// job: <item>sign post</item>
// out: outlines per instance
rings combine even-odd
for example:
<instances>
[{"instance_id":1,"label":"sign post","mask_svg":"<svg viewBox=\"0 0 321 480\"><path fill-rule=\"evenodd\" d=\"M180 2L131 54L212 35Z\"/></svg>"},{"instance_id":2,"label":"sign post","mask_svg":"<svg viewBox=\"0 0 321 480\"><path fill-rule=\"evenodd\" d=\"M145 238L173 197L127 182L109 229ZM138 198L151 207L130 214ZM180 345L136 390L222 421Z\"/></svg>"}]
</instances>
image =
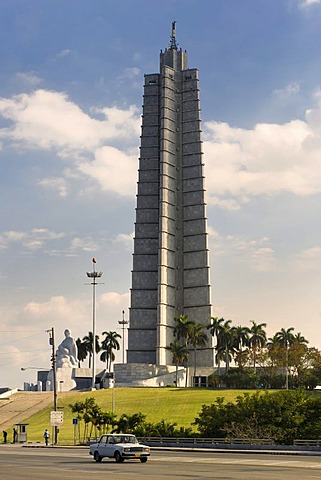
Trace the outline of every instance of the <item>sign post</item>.
<instances>
[{"instance_id":1,"label":"sign post","mask_svg":"<svg viewBox=\"0 0 321 480\"><path fill-rule=\"evenodd\" d=\"M50 424L53 428L52 429L53 431L53 442L57 443L57 438L54 438L55 437L57 437L57 427L63 425L64 417L64 412L60 411L51 411L50 414Z\"/></svg>"},{"instance_id":2,"label":"sign post","mask_svg":"<svg viewBox=\"0 0 321 480\"><path fill-rule=\"evenodd\" d=\"M73 418L72 423L73 421L74 429L74 445L76 445L76 431L78 423L78 419L77 418Z\"/></svg>"}]
</instances>

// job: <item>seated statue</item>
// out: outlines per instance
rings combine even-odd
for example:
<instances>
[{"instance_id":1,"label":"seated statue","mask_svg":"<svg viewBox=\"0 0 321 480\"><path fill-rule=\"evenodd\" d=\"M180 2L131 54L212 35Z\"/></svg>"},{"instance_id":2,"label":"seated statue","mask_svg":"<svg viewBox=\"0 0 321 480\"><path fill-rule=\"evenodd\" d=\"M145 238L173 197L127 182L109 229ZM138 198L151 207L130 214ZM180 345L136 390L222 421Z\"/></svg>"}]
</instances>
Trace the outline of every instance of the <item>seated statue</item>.
<instances>
[{"instance_id":1,"label":"seated statue","mask_svg":"<svg viewBox=\"0 0 321 480\"><path fill-rule=\"evenodd\" d=\"M56 364L57 368L64 366L65 367L72 367L77 366L77 349L76 344L73 338L69 329L64 330L65 338L58 347L56 354Z\"/></svg>"}]
</instances>

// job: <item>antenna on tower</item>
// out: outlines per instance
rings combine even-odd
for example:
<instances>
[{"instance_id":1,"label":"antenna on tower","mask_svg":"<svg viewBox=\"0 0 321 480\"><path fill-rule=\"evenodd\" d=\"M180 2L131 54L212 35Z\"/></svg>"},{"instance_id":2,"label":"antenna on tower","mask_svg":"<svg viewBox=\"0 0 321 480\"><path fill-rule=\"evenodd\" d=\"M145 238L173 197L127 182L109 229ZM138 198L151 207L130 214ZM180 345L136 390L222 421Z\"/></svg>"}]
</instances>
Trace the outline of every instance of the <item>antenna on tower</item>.
<instances>
[{"instance_id":1,"label":"antenna on tower","mask_svg":"<svg viewBox=\"0 0 321 480\"><path fill-rule=\"evenodd\" d=\"M176 41L176 21L173 21L172 24L170 40L170 44L169 48L177 50L178 49L178 45Z\"/></svg>"}]
</instances>

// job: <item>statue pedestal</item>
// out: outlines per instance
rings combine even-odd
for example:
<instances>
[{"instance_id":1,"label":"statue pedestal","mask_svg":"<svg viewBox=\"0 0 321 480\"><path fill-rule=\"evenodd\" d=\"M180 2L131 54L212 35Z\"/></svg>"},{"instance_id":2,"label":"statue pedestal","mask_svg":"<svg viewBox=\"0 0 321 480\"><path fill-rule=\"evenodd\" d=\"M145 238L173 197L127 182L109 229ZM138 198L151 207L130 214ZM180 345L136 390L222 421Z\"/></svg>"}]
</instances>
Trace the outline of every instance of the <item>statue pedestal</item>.
<instances>
[{"instance_id":1,"label":"statue pedestal","mask_svg":"<svg viewBox=\"0 0 321 480\"><path fill-rule=\"evenodd\" d=\"M76 382L73 377L73 372L74 368L63 364L62 367L58 367L56 370L56 377L57 391L60 392L68 391L72 390L76 388ZM51 369L49 373L46 381L50 381L50 390L53 391L53 372Z\"/></svg>"}]
</instances>

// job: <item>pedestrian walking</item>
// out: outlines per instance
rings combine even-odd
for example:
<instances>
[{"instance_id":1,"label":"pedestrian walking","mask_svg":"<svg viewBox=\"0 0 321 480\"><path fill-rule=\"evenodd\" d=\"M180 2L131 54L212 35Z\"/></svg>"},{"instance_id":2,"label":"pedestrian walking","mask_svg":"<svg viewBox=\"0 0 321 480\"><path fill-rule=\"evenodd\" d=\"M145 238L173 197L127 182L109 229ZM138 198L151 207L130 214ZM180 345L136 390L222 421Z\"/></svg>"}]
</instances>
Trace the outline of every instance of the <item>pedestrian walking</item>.
<instances>
[{"instance_id":1,"label":"pedestrian walking","mask_svg":"<svg viewBox=\"0 0 321 480\"><path fill-rule=\"evenodd\" d=\"M7 443L7 431L3 431L3 443Z\"/></svg>"},{"instance_id":2,"label":"pedestrian walking","mask_svg":"<svg viewBox=\"0 0 321 480\"><path fill-rule=\"evenodd\" d=\"M50 435L48 429L46 429L43 436L44 436L46 446L48 446L49 439Z\"/></svg>"}]
</instances>

